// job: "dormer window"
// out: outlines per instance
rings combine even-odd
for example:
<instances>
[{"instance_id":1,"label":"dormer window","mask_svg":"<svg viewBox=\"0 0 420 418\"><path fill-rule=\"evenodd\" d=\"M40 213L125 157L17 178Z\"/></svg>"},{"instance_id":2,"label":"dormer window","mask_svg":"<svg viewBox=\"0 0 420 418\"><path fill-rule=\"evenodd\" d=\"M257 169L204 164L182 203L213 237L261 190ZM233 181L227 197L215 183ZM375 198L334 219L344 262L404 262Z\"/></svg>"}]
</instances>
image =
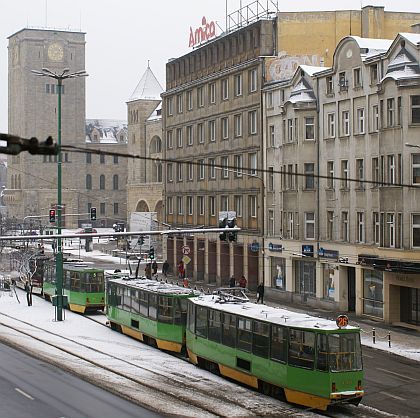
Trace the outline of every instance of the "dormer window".
<instances>
[{"instance_id":1,"label":"dormer window","mask_svg":"<svg viewBox=\"0 0 420 418\"><path fill-rule=\"evenodd\" d=\"M329 94L333 94L334 91L333 78L332 76L328 76L327 78L326 76L326 93Z\"/></svg>"},{"instance_id":2,"label":"dormer window","mask_svg":"<svg viewBox=\"0 0 420 418\"><path fill-rule=\"evenodd\" d=\"M341 72L340 74L339 72L339 81L338 83L340 92L341 91L347 91L348 89L348 81L347 81L345 72Z\"/></svg>"}]
</instances>

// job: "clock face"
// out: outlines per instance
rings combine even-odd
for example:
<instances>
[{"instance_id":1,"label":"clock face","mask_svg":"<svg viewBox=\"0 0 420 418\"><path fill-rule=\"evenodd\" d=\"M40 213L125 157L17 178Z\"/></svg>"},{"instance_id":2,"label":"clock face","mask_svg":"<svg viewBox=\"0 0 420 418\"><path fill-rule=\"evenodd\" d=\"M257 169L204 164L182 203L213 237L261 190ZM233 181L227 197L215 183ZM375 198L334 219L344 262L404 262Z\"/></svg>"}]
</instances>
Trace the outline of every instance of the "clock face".
<instances>
[{"instance_id":1,"label":"clock face","mask_svg":"<svg viewBox=\"0 0 420 418\"><path fill-rule=\"evenodd\" d=\"M52 43L48 48L48 56L50 60L55 61L60 61L63 59L64 53L62 45L58 43Z\"/></svg>"}]
</instances>

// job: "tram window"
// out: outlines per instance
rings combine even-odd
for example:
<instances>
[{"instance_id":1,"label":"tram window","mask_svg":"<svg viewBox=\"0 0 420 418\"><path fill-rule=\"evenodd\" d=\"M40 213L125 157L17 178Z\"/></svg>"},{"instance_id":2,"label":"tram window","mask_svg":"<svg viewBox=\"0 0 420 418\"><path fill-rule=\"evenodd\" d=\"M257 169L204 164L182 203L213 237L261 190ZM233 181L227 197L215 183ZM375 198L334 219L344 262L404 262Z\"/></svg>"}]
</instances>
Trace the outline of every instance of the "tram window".
<instances>
[{"instance_id":1,"label":"tram window","mask_svg":"<svg viewBox=\"0 0 420 418\"><path fill-rule=\"evenodd\" d=\"M173 321L173 298L171 297L163 296L159 296L158 299L159 304L158 305L158 317L160 322L167 323L172 323Z\"/></svg>"},{"instance_id":2,"label":"tram window","mask_svg":"<svg viewBox=\"0 0 420 418\"><path fill-rule=\"evenodd\" d=\"M236 348L236 316L231 314L224 313L222 317L223 321L222 324L222 344L235 348Z\"/></svg>"},{"instance_id":3,"label":"tram window","mask_svg":"<svg viewBox=\"0 0 420 418\"><path fill-rule=\"evenodd\" d=\"M187 323L188 328L190 332L195 333L195 305L192 303L188 303Z\"/></svg>"},{"instance_id":4,"label":"tram window","mask_svg":"<svg viewBox=\"0 0 420 418\"><path fill-rule=\"evenodd\" d=\"M175 314L174 323L180 325L178 324L184 325L186 324L187 312L187 299L183 298L175 298L174 300L174 304Z\"/></svg>"},{"instance_id":5,"label":"tram window","mask_svg":"<svg viewBox=\"0 0 420 418\"><path fill-rule=\"evenodd\" d=\"M122 309L122 305L123 301L122 302L123 296L124 287L118 286L117 289L117 308Z\"/></svg>"},{"instance_id":6,"label":"tram window","mask_svg":"<svg viewBox=\"0 0 420 418\"><path fill-rule=\"evenodd\" d=\"M251 352L252 342L252 335L251 320L246 318L238 317L237 340L237 348L247 352Z\"/></svg>"},{"instance_id":7,"label":"tram window","mask_svg":"<svg viewBox=\"0 0 420 418\"><path fill-rule=\"evenodd\" d=\"M289 330L288 364L290 365L307 368L313 368L314 362L314 351L315 335L313 332L309 332L291 328Z\"/></svg>"},{"instance_id":8,"label":"tram window","mask_svg":"<svg viewBox=\"0 0 420 418\"><path fill-rule=\"evenodd\" d=\"M360 335L357 333L343 333L341 334L334 334L328 335L329 358L330 368L331 371L337 371L362 370L362 362L360 340Z\"/></svg>"},{"instance_id":9,"label":"tram window","mask_svg":"<svg viewBox=\"0 0 420 418\"><path fill-rule=\"evenodd\" d=\"M117 288L115 284L110 284L112 285L108 287L107 292L108 293L107 304L114 307L117 306Z\"/></svg>"},{"instance_id":10,"label":"tram window","mask_svg":"<svg viewBox=\"0 0 420 418\"><path fill-rule=\"evenodd\" d=\"M222 332L221 327L221 312L216 310L211 310L209 311L208 332L208 339L219 343L221 342L221 336Z\"/></svg>"},{"instance_id":11,"label":"tram window","mask_svg":"<svg viewBox=\"0 0 420 418\"><path fill-rule=\"evenodd\" d=\"M122 309L129 312L131 309L131 304L130 289L126 287L124 287L123 290L123 298Z\"/></svg>"},{"instance_id":12,"label":"tram window","mask_svg":"<svg viewBox=\"0 0 420 418\"><path fill-rule=\"evenodd\" d=\"M144 291L140 291L140 314L146 317L148 316L148 293Z\"/></svg>"},{"instance_id":13,"label":"tram window","mask_svg":"<svg viewBox=\"0 0 420 418\"><path fill-rule=\"evenodd\" d=\"M253 337L252 352L256 355L264 358L268 358L269 352L269 324L264 322L257 321L253 321Z\"/></svg>"},{"instance_id":14,"label":"tram window","mask_svg":"<svg viewBox=\"0 0 420 418\"><path fill-rule=\"evenodd\" d=\"M196 311L196 335L200 336L204 338L207 338L207 308L199 306L197 306Z\"/></svg>"},{"instance_id":15,"label":"tram window","mask_svg":"<svg viewBox=\"0 0 420 418\"><path fill-rule=\"evenodd\" d=\"M101 291L103 291L103 286L101 283L101 277L102 279L102 284L103 282L103 278L102 273L94 272L86 272L84 276L86 283L86 291L90 293L97 293Z\"/></svg>"},{"instance_id":16,"label":"tram window","mask_svg":"<svg viewBox=\"0 0 420 418\"><path fill-rule=\"evenodd\" d=\"M130 289L131 299L131 312L135 314L138 314L139 312L139 294L138 296L139 291L134 289Z\"/></svg>"},{"instance_id":17,"label":"tram window","mask_svg":"<svg viewBox=\"0 0 420 418\"><path fill-rule=\"evenodd\" d=\"M152 293L150 293L149 296L149 318L153 319L157 319L157 295Z\"/></svg>"},{"instance_id":18,"label":"tram window","mask_svg":"<svg viewBox=\"0 0 420 418\"><path fill-rule=\"evenodd\" d=\"M271 338L271 358L282 362L286 362L287 356L286 357L287 349L287 328L280 326L272 325Z\"/></svg>"},{"instance_id":19,"label":"tram window","mask_svg":"<svg viewBox=\"0 0 420 418\"><path fill-rule=\"evenodd\" d=\"M77 272L72 272L74 271L70 272L67 272L66 277L66 288L70 289L72 291L80 292L80 274ZM69 275L70 277L70 283L67 282L67 279Z\"/></svg>"},{"instance_id":20,"label":"tram window","mask_svg":"<svg viewBox=\"0 0 420 418\"><path fill-rule=\"evenodd\" d=\"M319 370L324 371L328 371L328 352L327 335L325 334L317 334L317 359L316 368Z\"/></svg>"}]
</instances>

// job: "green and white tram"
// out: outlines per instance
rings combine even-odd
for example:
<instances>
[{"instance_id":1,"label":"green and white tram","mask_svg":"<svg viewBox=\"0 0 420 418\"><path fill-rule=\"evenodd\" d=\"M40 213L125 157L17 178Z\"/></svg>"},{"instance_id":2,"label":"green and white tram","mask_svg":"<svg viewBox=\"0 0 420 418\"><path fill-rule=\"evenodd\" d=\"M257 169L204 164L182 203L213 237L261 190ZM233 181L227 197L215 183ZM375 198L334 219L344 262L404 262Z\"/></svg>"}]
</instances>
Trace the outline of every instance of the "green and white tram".
<instances>
[{"instance_id":1,"label":"green and white tram","mask_svg":"<svg viewBox=\"0 0 420 418\"><path fill-rule=\"evenodd\" d=\"M260 390L266 394L283 398L289 402L323 410L334 403L343 402L358 404L364 395L362 387L363 371L360 335L360 328L349 326L345 316L340 316L336 322L278 308L274 308L243 301L236 297L221 294L217 295L203 295L188 300L188 320L186 334L186 342L189 358L193 363Z\"/></svg>"}]
</instances>

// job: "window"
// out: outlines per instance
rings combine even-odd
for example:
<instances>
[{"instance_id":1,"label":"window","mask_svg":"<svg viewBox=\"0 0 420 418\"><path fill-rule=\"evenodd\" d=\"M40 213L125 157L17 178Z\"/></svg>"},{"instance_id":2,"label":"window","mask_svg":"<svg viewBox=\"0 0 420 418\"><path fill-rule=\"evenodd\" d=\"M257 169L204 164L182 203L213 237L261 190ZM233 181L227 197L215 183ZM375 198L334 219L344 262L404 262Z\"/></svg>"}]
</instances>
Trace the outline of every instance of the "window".
<instances>
[{"instance_id":1,"label":"window","mask_svg":"<svg viewBox=\"0 0 420 418\"><path fill-rule=\"evenodd\" d=\"M178 128L176 131L177 141L177 146L178 148L182 148L183 146L183 141L182 128Z\"/></svg>"},{"instance_id":2,"label":"window","mask_svg":"<svg viewBox=\"0 0 420 418\"><path fill-rule=\"evenodd\" d=\"M167 148L169 149L173 148L173 134L172 130L168 130L170 131L167 131Z\"/></svg>"},{"instance_id":3,"label":"window","mask_svg":"<svg viewBox=\"0 0 420 418\"><path fill-rule=\"evenodd\" d=\"M370 66L370 81L371 85L376 85L378 81L378 64L375 64Z\"/></svg>"},{"instance_id":4,"label":"window","mask_svg":"<svg viewBox=\"0 0 420 418\"><path fill-rule=\"evenodd\" d=\"M420 184L420 154L412 154L412 183L415 184Z\"/></svg>"},{"instance_id":5,"label":"window","mask_svg":"<svg viewBox=\"0 0 420 418\"><path fill-rule=\"evenodd\" d=\"M257 216L257 196L253 195L250 195L249 198L249 217L256 218Z\"/></svg>"},{"instance_id":6,"label":"window","mask_svg":"<svg viewBox=\"0 0 420 418\"><path fill-rule=\"evenodd\" d=\"M183 197L181 196L177 196L177 203L178 215L182 215L183 213Z\"/></svg>"},{"instance_id":7,"label":"window","mask_svg":"<svg viewBox=\"0 0 420 418\"><path fill-rule=\"evenodd\" d=\"M372 119L373 117L372 123L373 127L373 131L378 132L379 130L379 114L378 105L374 105L372 108Z\"/></svg>"},{"instance_id":8,"label":"window","mask_svg":"<svg viewBox=\"0 0 420 418\"><path fill-rule=\"evenodd\" d=\"M364 187L364 181L363 183L364 177L364 160L362 159L356 159L356 172L357 180L359 181L357 185L359 189L363 189Z\"/></svg>"},{"instance_id":9,"label":"window","mask_svg":"<svg viewBox=\"0 0 420 418\"><path fill-rule=\"evenodd\" d=\"M251 70L250 70L248 74L249 80L249 92L251 93L256 91L257 89L257 70L255 69Z\"/></svg>"},{"instance_id":10,"label":"window","mask_svg":"<svg viewBox=\"0 0 420 418\"><path fill-rule=\"evenodd\" d=\"M198 123L197 126L197 133L198 143L203 143L205 142L204 125L203 123Z\"/></svg>"},{"instance_id":11,"label":"window","mask_svg":"<svg viewBox=\"0 0 420 418\"><path fill-rule=\"evenodd\" d=\"M183 96L182 94L178 94L177 97L177 113L180 114L183 112Z\"/></svg>"},{"instance_id":12,"label":"window","mask_svg":"<svg viewBox=\"0 0 420 418\"><path fill-rule=\"evenodd\" d=\"M190 90L186 92L187 106L187 108L189 111L193 109L193 97L192 90Z\"/></svg>"},{"instance_id":13,"label":"window","mask_svg":"<svg viewBox=\"0 0 420 418\"><path fill-rule=\"evenodd\" d=\"M328 76L327 78L326 76L326 93L330 95L331 94L333 94L334 90L333 78L332 76Z\"/></svg>"},{"instance_id":14,"label":"window","mask_svg":"<svg viewBox=\"0 0 420 418\"><path fill-rule=\"evenodd\" d=\"M272 108L274 106L273 97L273 92L267 92L266 97L266 107L268 108Z\"/></svg>"},{"instance_id":15,"label":"window","mask_svg":"<svg viewBox=\"0 0 420 418\"><path fill-rule=\"evenodd\" d=\"M273 236L275 235L275 231L274 214L274 210L270 209L268 211L268 227L267 233L269 236Z\"/></svg>"},{"instance_id":16,"label":"window","mask_svg":"<svg viewBox=\"0 0 420 418\"><path fill-rule=\"evenodd\" d=\"M209 86L209 103L212 104L216 103L216 84L214 83L210 83Z\"/></svg>"},{"instance_id":17,"label":"window","mask_svg":"<svg viewBox=\"0 0 420 418\"><path fill-rule=\"evenodd\" d=\"M313 369L315 356L315 333L290 328L289 333L288 363L288 364L294 366L306 368Z\"/></svg>"},{"instance_id":18,"label":"window","mask_svg":"<svg viewBox=\"0 0 420 418\"><path fill-rule=\"evenodd\" d=\"M105 189L105 175L100 175L100 189L103 190Z\"/></svg>"},{"instance_id":19,"label":"window","mask_svg":"<svg viewBox=\"0 0 420 418\"><path fill-rule=\"evenodd\" d=\"M396 124L400 126L402 122L402 101L401 97L398 97L397 100L397 117Z\"/></svg>"},{"instance_id":20,"label":"window","mask_svg":"<svg viewBox=\"0 0 420 418\"><path fill-rule=\"evenodd\" d=\"M416 124L416 123L420 123L420 95L415 95L417 96L411 96L411 123Z\"/></svg>"},{"instance_id":21,"label":"window","mask_svg":"<svg viewBox=\"0 0 420 418\"><path fill-rule=\"evenodd\" d=\"M304 216L305 218L305 239L310 240L316 239L315 238L315 213L313 212L305 212Z\"/></svg>"},{"instance_id":22,"label":"window","mask_svg":"<svg viewBox=\"0 0 420 418\"><path fill-rule=\"evenodd\" d=\"M335 113L328 113L327 116L327 137L330 138L335 138Z\"/></svg>"},{"instance_id":23,"label":"window","mask_svg":"<svg viewBox=\"0 0 420 418\"><path fill-rule=\"evenodd\" d=\"M343 241L348 242L349 240L349 221L348 212L344 211L342 212L341 213L341 237Z\"/></svg>"},{"instance_id":24,"label":"window","mask_svg":"<svg viewBox=\"0 0 420 418\"><path fill-rule=\"evenodd\" d=\"M387 246L391 248L395 248L395 214L393 213L387 213L386 217L387 229Z\"/></svg>"},{"instance_id":25,"label":"window","mask_svg":"<svg viewBox=\"0 0 420 418\"><path fill-rule=\"evenodd\" d=\"M204 180L205 174L205 163L204 159L200 159L199 161L198 159L198 179L200 180Z\"/></svg>"},{"instance_id":26,"label":"window","mask_svg":"<svg viewBox=\"0 0 420 418\"><path fill-rule=\"evenodd\" d=\"M271 330L271 358L277 361L286 362L287 344L287 335L288 333L286 328L276 325L272 325Z\"/></svg>"},{"instance_id":27,"label":"window","mask_svg":"<svg viewBox=\"0 0 420 418\"><path fill-rule=\"evenodd\" d=\"M225 195L222 195L220 198L220 210L223 211L228 211L229 209L229 196Z\"/></svg>"},{"instance_id":28,"label":"window","mask_svg":"<svg viewBox=\"0 0 420 418\"><path fill-rule=\"evenodd\" d=\"M119 213L119 205L116 201L113 205L113 213L114 215L118 215Z\"/></svg>"},{"instance_id":29,"label":"window","mask_svg":"<svg viewBox=\"0 0 420 418\"><path fill-rule=\"evenodd\" d=\"M172 182L173 180L173 167L172 163L168 163L167 166L167 180L168 182Z\"/></svg>"},{"instance_id":30,"label":"window","mask_svg":"<svg viewBox=\"0 0 420 418\"><path fill-rule=\"evenodd\" d=\"M294 130L293 119L289 118L288 120L287 118L287 138L288 142L293 142L294 137L293 132L294 134Z\"/></svg>"},{"instance_id":31,"label":"window","mask_svg":"<svg viewBox=\"0 0 420 418\"><path fill-rule=\"evenodd\" d=\"M100 164L105 164L105 155L102 155L101 153L100 158Z\"/></svg>"},{"instance_id":32,"label":"window","mask_svg":"<svg viewBox=\"0 0 420 418\"><path fill-rule=\"evenodd\" d=\"M116 174L114 175L113 176L113 190L118 190L119 188L119 178L117 174Z\"/></svg>"},{"instance_id":33,"label":"window","mask_svg":"<svg viewBox=\"0 0 420 418\"><path fill-rule=\"evenodd\" d=\"M310 190L314 189L314 163L304 163L304 169L305 179L304 177L305 185L305 189Z\"/></svg>"},{"instance_id":34,"label":"window","mask_svg":"<svg viewBox=\"0 0 420 418\"><path fill-rule=\"evenodd\" d=\"M187 165L187 181L191 181L193 180L193 176L194 166L192 162L188 162Z\"/></svg>"},{"instance_id":35,"label":"window","mask_svg":"<svg viewBox=\"0 0 420 418\"><path fill-rule=\"evenodd\" d=\"M364 108L358 108L356 114L357 112L357 130L358 134L364 134L365 132L365 112Z\"/></svg>"},{"instance_id":36,"label":"window","mask_svg":"<svg viewBox=\"0 0 420 418\"><path fill-rule=\"evenodd\" d=\"M216 212L216 201L214 196L209 196L209 208L210 216L215 216Z\"/></svg>"},{"instance_id":37,"label":"window","mask_svg":"<svg viewBox=\"0 0 420 418\"><path fill-rule=\"evenodd\" d=\"M168 97L167 100L167 114L170 115L168 116L173 115L173 99L172 97Z\"/></svg>"},{"instance_id":38,"label":"window","mask_svg":"<svg viewBox=\"0 0 420 418\"><path fill-rule=\"evenodd\" d=\"M250 175L255 176L257 175L257 153L250 153L249 156L249 171Z\"/></svg>"},{"instance_id":39,"label":"window","mask_svg":"<svg viewBox=\"0 0 420 418\"><path fill-rule=\"evenodd\" d=\"M387 171L388 183L392 185L396 183L396 173L395 160L395 156L393 155L388 155L387 158Z\"/></svg>"},{"instance_id":40,"label":"window","mask_svg":"<svg viewBox=\"0 0 420 418\"><path fill-rule=\"evenodd\" d=\"M187 213L185 213L189 216L192 216L193 214L193 197L191 196L187 196L186 199L186 207Z\"/></svg>"},{"instance_id":41,"label":"window","mask_svg":"<svg viewBox=\"0 0 420 418\"><path fill-rule=\"evenodd\" d=\"M347 91L348 89L348 81L347 81L345 72L341 72L340 74L339 72L339 88L340 92L343 91Z\"/></svg>"},{"instance_id":42,"label":"window","mask_svg":"<svg viewBox=\"0 0 420 418\"><path fill-rule=\"evenodd\" d=\"M234 116L234 136L237 137L241 137L242 135L242 114L237 114L235 115Z\"/></svg>"},{"instance_id":43,"label":"window","mask_svg":"<svg viewBox=\"0 0 420 418\"><path fill-rule=\"evenodd\" d=\"M348 110L342 112L342 136L349 136L350 134L350 115Z\"/></svg>"},{"instance_id":44,"label":"window","mask_svg":"<svg viewBox=\"0 0 420 418\"><path fill-rule=\"evenodd\" d=\"M395 123L395 99L393 98L388 98L387 101L387 126L389 127L393 127Z\"/></svg>"},{"instance_id":45,"label":"window","mask_svg":"<svg viewBox=\"0 0 420 418\"><path fill-rule=\"evenodd\" d=\"M221 92L222 100L227 100L229 97L229 82L228 78L226 78L221 80Z\"/></svg>"},{"instance_id":46,"label":"window","mask_svg":"<svg viewBox=\"0 0 420 418\"><path fill-rule=\"evenodd\" d=\"M234 198L234 209L236 212L236 216L238 217L242 217L243 209L242 211L243 199L241 195L235 195Z\"/></svg>"},{"instance_id":47,"label":"window","mask_svg":"<svg viewBox=\"0 0 420 418\"><path fill-rule=\"evenodd\" d=\"M100 213L101 215L105 215L106 213L106 206L104 202L101 202L100 205Z\"/></svg>"},{"instance_id":48,"label":"window","mask_svg":"<svg viewBox=\"0 0 420 418\"><path fill-rule=\"evenodd\" d=\"M216 179L216 174L215 159L213 158L209 158L208 162L209 168L208 167L209 173L209 179L213 179L212 180Z\"/></svg>"},{"instance_id":49,"label":"window","mask_svg":"<svg viewBox=\"0 0 420 418\"><path fill-rule=\"evenodd\" d=\"M342 160L341 163L341 188L344 189L348 189L349 187L349 169L348 160Z\"/></svg>"},{"instance_id":50,"label":"window","mask_svg":"<svg viewBox=\"0 0 420 418\"><path fill-rule=\"evenodd\" d=\"M234 76L234 95L237 96L241 96L242 94L242 74L238 74Z\"/></svg>"},{"instance_id":51,"label":"window","mask_svg":"<svg viewBox=\"0 0 420 418\"><path fill-rule=\"evenodd\" d=\"M257 132L257 111L255 110L253 111L251 111L247 114L249 115L248 119L249 127L249 134L256 134Z\"/></svg>"},{"instance_id":52,"label":"window","mask_svg":"<svg viewBox=\"0 0 420 418\"><path fill-rule=\"evenodd\" d=\"M365 230L364 217L364 213L362 212L357 212L357 236L356 238L358 243L364 243L365 241Z\"/></svg>"},{"instance_id":53,"label":"window","mask_svg":"<svg viewBox=\"0 0 420 418\"><path fill-rule=\"evenodd\" d=\"M373 157L372 160L372 180L373 182L371 187L374 188L378 187L380 179L379 174L379 161L378 157Z\"/></svg>"},{"instance_id":54,"label":"window","mask_svg":"<svg viewBox=\"0 0 420 418\"><path fill-rule=\"evenodd\" d=\"M327 228L326 235L326 239L331 240L333 240L334 219L335 218L334 213L333 211L327 211L327 223L326 221Z\"/></svg>"},{"instance_id":55,"label":"window","mask_svg":"<svg viewBox=\"0 0 420 418\"><path fill-rule=\"evenodd\" d=\"M198 107L203 107L204 105L204 90L202 86L197 88L197 103Z\"/></svg>"},{"instance_id":56,"label":"window","mask_svg":"<svg viewBox=\"0 0 420 418\"><path fill-rule=\"evenodd\" d=\"M92 176L89 174L87 174L86 177L86 188L87 190L91 190L92 188ZM89 153L88 155L90 155Z\"/></svg>"},{"instance_id":57,"label":"window","mask_svg":"<svg viewBox=\"0 0 420 418\"><path fill-rule=\"evenodd\" d=\"M183 180L183 163L176 163L177 177L177 182L182 182Z\"/></svg>"},{"instance_id":58,"label":"window","mask_svg":"<svg viewBox=\"0 0 420 418\"><path fill-rule=\"evenodd\" d=\"M118 155L114 155L113 158L113 162L114 164L118 164L119 160L118 162ZM160 152L160 151L161 150L157 151Z\"/></svg>"},{"instance_id":59,"label":"window","mask_svg":"<svg viewBox=\"0 0 420 418\"><path fill-rule=\"evenodd\" d=\"M271 147L275 147L275 127L274 125L270 125L269 127L268 140L269 141L268 146Z\"/></svg>"},{"instance_id":60,"label":"window","mask_svg":"<svg viewBox=\"0 0 420 418\"><path fill-rule=\"evenodd\" d=\"M267 323L254 320L253 323L253 331L252 338L253 336L252 347L252 351L254 355L264 358L269 358L269 349L270 325Z\"/></svg>"},{"instance_id":61,"label":"window","mask_svg":"<svg viewBox=\"0 0 420 418\"><path fill-rule=\"evenodd\" d=\"M412 217L412 247L420 247L420 214L413 214Z\"/></svg>"},{"instance_id":62,"label":"window","mask_svg":"<svg viewBox=\"0 0 420 418\"><path fill-rule=\"evenodd\" d=\"M235 171L234 176L238 178L243 176L242 175L243 161L243 156L241 155L235 155L234 158L234 163Z\"/></svg>"},{"instance_id":63,"label":"window","mask_svg":"<svg viewBox=\"0 0 420 418\"><path fill-rule=\"evenodd\" d=\"M268 168L268 190L269 192L273 192L274 190L274 167L270 166Z\"/></svg>"},{"instance_id":64,"label":"window","mask_svg":"<svg viewBox=\"0 0 420 418\"><path fill-rule=\"evenodd\" d=\"M210 143L211 142L215 142L216 138L216 124L215 120L212 120L208 122L209 136Z\"/></svg>"},{"instance_id":65,"label":"window","mask_svg":"<svg viewBox=\"0 0 420 418\"><path fill-rule=\"evenodd\" d=\"M352 87L357 88L362 86L361 68L356 68L354 69L353 70L353 80L354 86Z\"/></svg>"},{"instance_id":66,"label":"window","mask_svg":"<svg viewBox=\"0 0 420 418\"><path fill-rule=\"evenodd\" d=\"M305 117L305 139L308 140L314 140L315 138L315 132L314 117Z\"/></svg>"},{"instance_id":67,"label":"window","mask_svg":"<svg viewBox=\"0 0 420 418\"><path fill-rule=\"evenodd\" d=\"M173 214L173 201L172 197L168 197L167 200L167 206L168 214Z\"/></svg>"},{"instance_id":68,"label":"window","mask_svg":"<svg viewBox=\"0 0 420 418\"><path fill-rule=\"evenodd\" d=\"M205 207L204 198L203 196L198 196L197 199L197 208L198 214L199 216L203 216L205 211Z\"/></svg>"},{"instance_id":69,"label":"window","mask_svg":"<svg viewBox=\"0 0 420 418\"><path fill-rule=\"evenodd\" d=\"M221 157L221 163L222 169L221 176L223 179L227 179L229 176L229 171L227 167L228 167L229 163L229 158L228 156L225 156Z\"/></svg>"},{"instance_id":70,"label":"window","mask_svg":"<svg viewBox=\"0 0 420 418\"><path fill-rule=\"evenodd\" d=\"M91 164L92 160L92 154L88 153L86 155L86 162L87 164Z\"/></svg>"},{"instance_id":71,"label":"window","mask_svg":"<svg viewBox=\"0 0 420 418\"><path fill-rule=\"evenodd\" d=\"M187 145L192 147L194 139L193 138L193 127L194 126L190 125L186 127L187 141Z\"/></svg>"},{"instance_id":72,"label":"window","mask_svg":"<svg viewBox=\"0 0 420 418\"><path fill-rule=\"evenodd\" d=\"M238 317L237 340L237 348L247 352L251 352L252 342L252 330L251 326L252 322L251 319L246 318L242 317Z\"/></svg>"},{"instance_id":73,"label":"window","mask_svg":"<svg viewBox=\"0 0 420 418\"><path fill-rule=\"evenodd\" d=\"M229 139L229 121L228 117L224 117L222 118L221 119L221 129L222 139L227 140L225 139Z\"/></svg>"},{"instance_id":74,"label":"window","mask_svg":"<svg viewBox=\"0 0 420 418\"><path fill-rule=\"evenodd\" d=\"M381 235L380 220L380 216L379 212L374 212L373 215L373 240L376 245L380 245L381 241Z\"/></svg>"},{"instance_id":75,"label":"window","mask_svg":"<svg viewBox=\"0 0 420 418\"><path fill-rule=\"evenodd\" d=\"M328 161L327 164L327 188L329 189L333 189L334 187L334 161Z\"/></svg>"}]
</instances>

